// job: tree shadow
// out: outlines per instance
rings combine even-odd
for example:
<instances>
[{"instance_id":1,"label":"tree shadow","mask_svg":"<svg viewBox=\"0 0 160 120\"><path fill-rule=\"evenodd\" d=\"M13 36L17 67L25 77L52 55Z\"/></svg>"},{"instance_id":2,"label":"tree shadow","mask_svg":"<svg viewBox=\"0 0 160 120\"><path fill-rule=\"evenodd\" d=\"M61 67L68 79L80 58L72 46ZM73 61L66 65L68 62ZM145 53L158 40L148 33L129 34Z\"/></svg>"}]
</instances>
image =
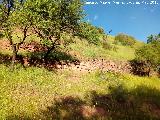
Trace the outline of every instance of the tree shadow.
<instances>
[{"instance_id":1,"label":"tree shadow","mask_svg":"<svg viewBox=\"0 0 160 120\"><path fill-rule=\"evenodd\" d=\"M108 118L110 118L113 120L125 120L123 119L132 120L159 120L160 118L160 91L156 89L151 89L146 86L139 86L135 89L129 92L121 86L114 88L111 89L110 94L99 94L93 90L91 94L92 98L92 104L105 110L106 111L108 111Z\"/></svg>"},{"instance_id":2,"label":"tree shadow","mask_svg":"<svg viewBox=\"0 0 160 120\"><path fill-rule=\"evenodd\" d=\"M47 69L48 70L52 70L57 69L57 65L61 65L61 66L65 65L69 65L71 63L76 64L80 62L78 59L72 56L71 55L61 51L56 50L50 54L47 58L48 59L44 59L45 51L40 51L30 52L26 55L25 56L23 55L17 55L16 63L18 63L22 65L22 66L26 68L27 67L32 67L30 66L39 67L43 67ZM10 55L5 54L1 53L0 54L0 64L3 64L7 66L10 66L12 60L12 56Z\"/></svg>"},{"instance_id":3,"label":"tree shadow","mask_svg":"<svg viewBox=\"0 0 160 120\"><path fill-rule=\"evenodd\" d=\"M131 68L131 73L135 75L142 76L150 76L151 70L152 69L148 66L150 65L148 65L142 61L138 61L134 59L134 60L129 61L130 64L132 69Z\"/></svg>"},{"instance_id":4,"label":"tree shadow","mask_svg":"<svg viewBox=\"0 0 160 120\"><path fill-rule=\"evenodd\" d=\"M85 103L85 102L81 100L81 99L77 97L68 96L66 97L55 100L55 104L51 106L47 107L47 109L42 111L41 112L40 118L43 119L47 120L48 119L65 120L83 120L84 118L81 112L81 108Z\"/></svg>"},{"instance_id":5,"label":"tree shadow","mask_svg":"<svg viewBox=\"0 0 160 120\"><path fill-rule=\"evenodd\" d=\"M0 64L10 65L9 64L11 63L11 59L12 59L10 55L0 53Z\"/></svg>"},{"instance_id":6,"label":"tree shadow","mask_svg":"<svg viewBox=\"0 0 160 120\"><path fill-rule=\"evenodd\" d=\"M0 38L3 38L4 36L4 35L0 30Z\"/></svg>"},{"instance_id":7,"label":"tree shadow","mask_svg":"<svg viewBox=\"0 0 160 120\"><path fill-rule=\"evenodd\" d=\"M77 64L75 63L79 62L77 63L81 62L76 58L72 56L71 55L61 51L56 50L50 54L47 58L48 59L44 59L45 53L46 52L33 52L28 54L29 57L25 59L24 60L24 64L28 64L26 65L30 66L43 67L49 70L57 69L58 68L57 65L63 66L64 65L69 65L71 63Z\"/></svg>"}]
</instances>

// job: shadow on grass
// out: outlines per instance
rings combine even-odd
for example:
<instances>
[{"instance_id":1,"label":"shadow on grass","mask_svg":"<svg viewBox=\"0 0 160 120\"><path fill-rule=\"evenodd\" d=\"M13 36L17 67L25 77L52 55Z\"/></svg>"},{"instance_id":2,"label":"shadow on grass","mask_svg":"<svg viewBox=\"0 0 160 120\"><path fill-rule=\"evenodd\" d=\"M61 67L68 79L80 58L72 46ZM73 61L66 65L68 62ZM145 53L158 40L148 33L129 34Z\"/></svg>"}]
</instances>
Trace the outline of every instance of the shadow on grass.
<instances>
[{"instance_id":1,"label":"shadow on grass","mask_svg":"<svg viewBox=\"0 0 160 120\"><path fill-rule=\"evenodd\" d=\"M75 63L76 65L77 61L79 64L79 60L74 57L71 56L71 55L64 52L59 51L55 51L51 53L45 61L44 58L45 52L31 52L26 55L28 56L18 55L17 58L17 62L15 63L19 63L23 65L23 67L32 67L30 66L42 67L46 68L48 70L52 70L57 68L57 64L60 65L68 65L70 63ZM0 53L0 64L6 64L4 65L10 66L12 58L12 56Z\"/></svg>"},{"instance_id":2,"label":"shadow on grass","mask_svg":"<svg viewBox=\"0 0 160 120\"><path fill-rule=\"evenodd\" d=\"M156 89L152 89L147 87L148 86L140 86L128 92L123 86L119 86L115 88L110 88L110 94L100 94L95 91L91 91L84 100L81 99L77 97L73 97L71 96L60 98L54 101L54 104L46 108L46 110L42 110L38 116L37 115L36 119L49 120L159 120L160 118L160 91ZM8 116L8 120L20 120L19 119L17 115L15 119L10 118L14 116ZM35 119L33 118L27 118L27 116L25 120L26 120Z\"/></svg>"},{"instance_id":3,"label":"shadow on grass","mask_svg":"<svg viewBox=\"0 0 160 120\"><path fill-rule=\"evenodd\" d=\"M0 64L10 65L8 64L10 64L12 59L10 55L8 55L0 53Z\"/></svg>"},{"instance_id":4,"label":"shadow on grass","mask_svg":"<svg viewBox=\"0 0 160 120\"><path fill-rule=\"evenodd\" d=\"M135 75L142 76L148 76L149 77L151 72L151 68L149 67L150 66L145 63L141 61L138 61L134 59L134 60L129 61L130 64L132 69L131 68L131 72Z\"/></svg>"},{"instance_id":5,"label":"shadow on grass","mask_svg":"<svg viewBox=\"0 0 160 120\"><path fill-rule=\"evenodd\" d=\"M111 90L111 94L97 94L97 93L93 91L92 94L92 104L93 104L97 107L99 107L105 110L106 111L108 111L108 119L117 120L159 120L160 118L160 91L159 91L155 89L150 89L144 86L140 86L133 90L134 91L127 92L124 88L120 86L121 87L114 88Z\"/></svg>"},{"instance_id":6,"label":"shadow on grass","mask_svg":"<svg viewBox=\"0 0 160 120\"><path fill-rule=\"evenodd\" d=\"M68 96L69 97L65 97L60 99L55 100L55 104L46 108L48 109L43 111L42 110L40 118L43 119L55 119L62 120L60 119L69 120L83 120L84 118L81 112L81 108L85 103L85 102L81 100L82 99L76 97Z\"/></svg>"},{"instance_id":7,"label":"shadow on grass","mask_svg":"<svg viewBox=\"0 0 160 120\"><path fill-rule=\"evenodd\" d=\"M26 116L14 115L13 116L9 116L5 119L8 120L33 120L33 118L31 119L30 117Z\"/></svg>"}]
</instances>

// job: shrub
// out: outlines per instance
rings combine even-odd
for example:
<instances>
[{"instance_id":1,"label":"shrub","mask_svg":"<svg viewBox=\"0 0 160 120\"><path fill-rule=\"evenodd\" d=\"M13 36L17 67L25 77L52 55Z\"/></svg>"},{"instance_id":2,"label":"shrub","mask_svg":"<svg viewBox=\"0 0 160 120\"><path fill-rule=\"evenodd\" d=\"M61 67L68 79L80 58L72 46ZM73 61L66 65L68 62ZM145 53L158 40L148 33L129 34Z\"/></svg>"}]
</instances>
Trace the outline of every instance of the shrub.
<instances>
[{"instance_id":1,"label":"shrub","mask_svg":"<svg viewBox=\"0 0 160 120\"><path fill-rule=\"evenodd\" d=\"M1 31L0 33L0 38L3 38L4 36L4 35Z\"/></svg>"},{"instance_id":2,"label":"shrub","mask_svg":"<svg viewBox=\"0 0 160 120\"><path fill-rule=\"evenodd\" d=\"M145 61L139 60L134 59L134 60L131 61L132 71L133 74L141 76L149 76L150 74L151 68L151 64Z\"/></svg>"},{"instance_id":3,"label":"shrub","mask_svg":"<svg viewBox=\"0 0 160 120\"><path fill-rule=\"evenodd\" d=\"M153 68L157 70L158 72L158 67L160 64L160 41L154 41L152 42L147 44L136 50L135 55L136 53L136 59L139 61L143 61L149 65Z\"/></svg>"},{"instance_id":4,"label":"shrub","mask_svg":"<svg viewBox=\"0 0 160 120\"><path fill-rule=\"evenodd\" d=\"M112 45L107 42L103 42L102 47L105 49L110 50L117 51L118 48L116 46Z\"/></svg>"},{"instance_id":5,"label":"shrub","mask_svg":"<svg viewBox=\"0 0 160 120\"><path fill-rule=\"evenodd\" d=\"M102 45L104 49L106 49L111 50L112 48L112 47L109 43L105 42L103 42L103 45Z\"/></svg>"},{"instance_id":6,"label":"shrub","mask_svg":"<svg viewBox=\"0 0 160 120\"><path fill-rule=\"evenodd\" d=\"M88 23L84 22L83 21L80 25L80 28L78 34L77 32L78 36L79 36L86 39L89 43L97 45L99 45L101 41L100 40L101 36L103 36L105 34L103 29L101 28L96 27Z\"/></svg>"},{"instance_id":7,"label":"shrub","mask_svg":"<svg viewBox=\"0 0 160 120\"><path fill-rule=\"evenodd\" d=\"M116 35L115 38L115 42L113 43L118 44L119 43L125 46L133 46L136 42L134 37L124 34L121 33L121 34Z\"/></svg>"},{"instance_id":8,"label":"shrub","mask_svg":"<svg viewBox=\"0 0 160 120\"><path fill-rule=\"evenodd\" d=\"M152 35L151 33L151 35L147 37L147 43L150 43L154 41L160 41L160 33L157 35Z\"/></svg>"}]
</instances>

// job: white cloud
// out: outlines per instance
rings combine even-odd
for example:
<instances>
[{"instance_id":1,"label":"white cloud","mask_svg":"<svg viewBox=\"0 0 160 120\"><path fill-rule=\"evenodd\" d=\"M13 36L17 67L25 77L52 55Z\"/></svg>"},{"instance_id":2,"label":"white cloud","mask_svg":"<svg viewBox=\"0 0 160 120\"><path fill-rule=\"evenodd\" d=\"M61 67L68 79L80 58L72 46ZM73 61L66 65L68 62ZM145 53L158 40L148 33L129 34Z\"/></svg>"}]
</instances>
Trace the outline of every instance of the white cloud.
<instances>
[{"instance_id":1,"label":"white cloud","mask_svg":"<svg viewBox=\"0 0 160 120\"><path fill-rule=\"evenodd\" d=\"M96 14L93 19L93 20L97 20L98 18L98 16Z\"/></svg>"}]
</instances>

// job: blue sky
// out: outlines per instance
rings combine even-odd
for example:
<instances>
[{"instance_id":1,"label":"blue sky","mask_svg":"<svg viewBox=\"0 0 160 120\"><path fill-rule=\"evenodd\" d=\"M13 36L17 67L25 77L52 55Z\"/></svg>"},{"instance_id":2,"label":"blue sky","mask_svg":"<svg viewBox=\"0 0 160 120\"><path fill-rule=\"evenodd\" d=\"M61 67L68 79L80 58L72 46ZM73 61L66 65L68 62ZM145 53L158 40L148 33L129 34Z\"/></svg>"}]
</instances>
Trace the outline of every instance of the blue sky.
<instances>
[{"instance_id":1,"label":"blue sky","mask_svg":"<svg viewBox=\"0 0 160 120\"><path fill-rule=\"evenodd\" d=\"M96 26L102 27L106 32L112 29L112 35L115 35L119 33L125 33L133 36L137 39L146 42L147 38L150 34L156 34L160 33L160 0L129 0L113 0L115 1L109 0L88 0L84 7L84 10L87 15L85 18L85 20L91 23ZM128 3L131 1L133 3ZM118 3L114 2L119 2L119 5ZM103 3L106 2L106 4ZM139 2L140 4L137 3Z\"/></svg>"}]
</instances>

